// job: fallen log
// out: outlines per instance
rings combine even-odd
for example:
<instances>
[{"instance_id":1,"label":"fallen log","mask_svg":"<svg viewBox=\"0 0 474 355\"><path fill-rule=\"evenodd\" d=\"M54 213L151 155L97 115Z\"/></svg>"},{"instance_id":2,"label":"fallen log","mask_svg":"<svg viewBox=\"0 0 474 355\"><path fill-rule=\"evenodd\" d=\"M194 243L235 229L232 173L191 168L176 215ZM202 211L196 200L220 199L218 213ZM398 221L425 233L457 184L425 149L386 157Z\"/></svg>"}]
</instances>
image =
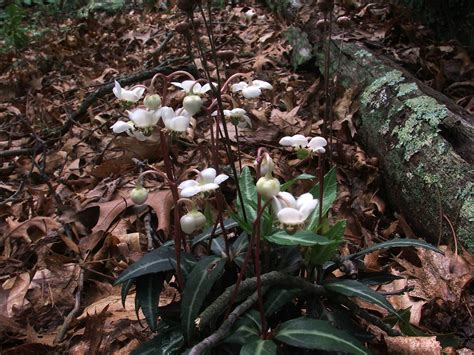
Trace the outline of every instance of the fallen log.
<instances>
[{"instance_id":1,"label":"fallen log","mask_svg":"<svg viewBox=\"0 0 474 355\"><path fill-rule=\"evenodd\" d=\"M431 89L405 70L390 60L374 53L361 45L353 43L346 43L341 47L339 43L333 41L331 45L331 75L337 72L339 84L346 88L357 88L359 109L355 121L359 141L369 153L379 157L381 162L381 170L386 197L394 208L399 210L409 221L421 237L435 241L442 235L449 240L453 239L453 231L469 250L474 250L474 203L473 198L474 118L445 96ZM324 53L317 57L317 64L322 68L324 61ZM310 41L321 48L321 43L315 43L316 38L307 30ZM453 224L454 231L448 228L449 222Z\"/></svg>"}]
</instances>

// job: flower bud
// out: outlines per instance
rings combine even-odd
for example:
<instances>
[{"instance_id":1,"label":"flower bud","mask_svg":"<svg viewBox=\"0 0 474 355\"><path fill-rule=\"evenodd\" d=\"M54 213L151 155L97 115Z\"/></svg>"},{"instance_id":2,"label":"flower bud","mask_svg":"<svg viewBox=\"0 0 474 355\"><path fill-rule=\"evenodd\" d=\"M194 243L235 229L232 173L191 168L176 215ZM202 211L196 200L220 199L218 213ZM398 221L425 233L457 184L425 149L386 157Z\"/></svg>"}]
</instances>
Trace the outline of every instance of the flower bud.
<instances>
[{"instance_id":1,"label":"flower bud","mask_svg":"<svg viewBox=\"0 0 474 355\"><path fill-rule=\"evenodd\" d=\"M262 176L257 182L256 187L258 193L266 200L268 200L277 195L280 191L280 184L278 180L278 179L266 176Z\"/></svg>"},{"instance_id":2,"label":"flower bud","mask_svg":"<svg viewBox=\"0 0 474 355\"><path fill-rule=\"evenodd\" d=\"M147 95L144 100L144 105L150 110L154 110L158 109L161 105L161 98L158 94L155 94L151 95Z\"/></svg>"},{"instance_id":3,"label":"flower bud","mask_svg":"<svg viewBox=\"0 0 474 355\"><path fill-rule=\"evenodd\" d=\"M265 153L262 160L260 167L260 175L262 176L273 173L274 168L274 164L273 160L268 153ZM255 161L255 167L257 167L257 161Z\"/></svg>"},{"instance_id":4,"label":"flower bud","mask_svg":"<svg viewBox=\"0 0 474 355\"><path fill-rule=\"evenodd\" d=\"M189 234L193 233L195 231L199 230L203 228L206 222L206 218L205 218L204 214L196 210L192 210L186 214L181 217L180 222L181 228L184 233Z\"/></svg>"},{"instance_id":5,"label":"flower bud","mask_svg":"<svg viewBox=\"0 0 474 355\"><path fill-rule=\"evenodd\" d=\"M131 191L130 196L131 199L135 204L140 205L144 203L147 200L148 196L148 190L138 183L137 186Z\"/></svg>"},{"instance_id":6,"label":"flower bud","mask_svg":"<svg viewBox=\"0 0 474 355\"><path fill-rule=\"evenodd\" d=\"M189 95L184 98L183 102L183 106L185 109L191 116L199 112L201 108L202 104L202 99L197 95Z\"/></svg>"}]
</instances>

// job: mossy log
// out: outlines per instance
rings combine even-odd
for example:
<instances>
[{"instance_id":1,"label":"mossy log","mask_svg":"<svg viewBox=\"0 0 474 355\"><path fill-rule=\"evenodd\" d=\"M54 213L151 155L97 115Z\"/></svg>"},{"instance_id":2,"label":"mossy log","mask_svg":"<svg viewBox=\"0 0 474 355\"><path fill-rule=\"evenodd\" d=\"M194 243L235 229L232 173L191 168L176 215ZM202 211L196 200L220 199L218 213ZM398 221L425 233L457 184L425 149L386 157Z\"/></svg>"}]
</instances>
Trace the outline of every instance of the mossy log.
<instances>
[{"instance_id":1,"label":"mossy log","mask_svg":"<svg viewBox=\"0 0 474 355\"><path fill-rule=\"evenodd\" d=\"M474 118L455 104L450 99L428 87L390 60L373 53L359 44L345 43L341 49L337 43L333 42L331 50L331 73L338 72L339 83L348 88L357 88L359 109L355 122L360 142L370 153L380 157L382 178L386 196L394 209L402 212L416 230L419 236L432 241L436 241L441 231L446 239L452 240L453 236L446 219L453 224L457 236L469 250L474 250L474 204L473 200ZM317 59L318 66L323 67L324 55L318 50L321 54ZM336 68L340 56L340 67Z\"/></svg>"}]
</instances>

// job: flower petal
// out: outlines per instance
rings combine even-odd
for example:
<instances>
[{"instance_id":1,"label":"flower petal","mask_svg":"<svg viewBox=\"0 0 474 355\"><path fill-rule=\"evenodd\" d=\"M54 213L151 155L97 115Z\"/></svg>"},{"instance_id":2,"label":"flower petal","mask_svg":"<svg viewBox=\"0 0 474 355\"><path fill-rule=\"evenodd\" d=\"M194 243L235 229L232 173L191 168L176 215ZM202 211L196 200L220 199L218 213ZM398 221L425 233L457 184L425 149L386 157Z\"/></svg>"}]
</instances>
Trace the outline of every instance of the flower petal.
<instances>
[{"instance_id":1,"label":"flower petal","mask_svg":"<svg viewBox=\"0 0 474 355\"><path fill-rule=\"evenodd\" d=\"M287 207L296 208L296 200L292 194L288 192L284 191L283 191L279 193L278 196L281 200L283 205L283 207Z\"/></svg>"},{"instance_id":2,"label":"flower petal","mask_svg":"<svg viewBox=\"0 0 474 355\"><path fill-rule=\"evenodd\" d=\"M194 93L194 89L198 87L198 84L200 89L200 84L193 80L186 80L182 82L182 87L185 92L186 90L186 93L190 93L191 91L192 88Z\"/></svg>"},{"instance_id":3,"label":"flower petal","mask_svg":"<svg viewBox=\"0 0 474 355\"><path fill-rule=\"evenodd\" d=\"M219 188L219 185L215 183L208 183L200 186L201 190L201 191L205 192L206 191L210 191L215 190Z\"/></svg>"},{"instance_id":4,"label":"flower petal","mask_svg":"<svg viewBox=\"0 0 474 355\"><path fill-rule=\"evenodd\" d=\"M119 99L122 99L121 93L121 89L122 90L119 82L115 80L114 82L115 86L113 89L113 92L115 96Z\"/></svg>"},{"instance_id":5,"label":"flower petal","mask_svg":"<svg viewBox=\"0 0 474 355\"><path fill-rule=\"evenodd\" d=\"M282 138L281 138L279 142L280 145L287 146L292 146L293 144L293 140L291 136L286 136Z\"/></svg>"},{"instance_id":6,"label":"flower petal","mask_svg":"<svg viewBox=\"0 0 474 355\"><path fill-rule=\"evenodd\" d=\"M277 213L277 217L281 223L290 225L294 225L303 223L305 220L301 212L293 208L283 208Z\"/></svg>"},{"instance_id":7,"label":"flower petal","mask_svg":"<svg viewBox=\"0 0 474 355\"><path fill-rule=\"evenodd\" d=\"M251 99L259 97L261 94L261 89L255 86L249 86L245 88L242 91L243 96L248 99Z\"/></svg>"},{"instance_id":8,"label":"flower petal","mask_svg":"<svg viewBox=\"0 0 474 355\"><path fill-rule=\"evenodd\" d=\"M251 83L255 86L261 89L269 89L269 90L273 89L273 86L269 83L265 81L259 80L255 80Z\"/></svg>"},{"instance_id":9,"label":"flower petal","mask_svg":"<svg viewBox=\"0 0 474 355\"><path fill-rule=\"evenodd\" d=\"M184 89L183 86L183 84L179 82L171 82L171 84L179 88Z\"/></svg>"},{"instance_id":10,"label":"flower petal","mask_svg":"<svg viewBox=\"0 0 474 355\"><path fill-rule=\"evenodd\" d=\"M117 121L116 123L111 126L111 130L112 129L114 133L122 133L124 132L133 130L133 124L132 124L128 122L121 121Z\"/></svg>"},{"instance_id":11,"label":"flower petal","mask_svg":"<svg viewBox=\"0 0 474 355\"><path fill-rule=\"evenodd\" d=\"M145 87L141 86L138 86L131 90L131 92L138 97L138 99L137 101L142 97L145 91Z\"/></svg>"},{"instance_id":12,"label":"flower petal","mask_svg":"<svg viewBox=\"0 0 474 355\"><path fill-rule=\"evenodd\" d=\"M316 199L309 201L299 208L299 210L302 214L304 220L306 220L313 211L319 205L319 201Z\"/></svg>"},{"instance_id":13,"label":"flower petal","mask_svg":"<svg viewBox=\"0 0 474 355\"><path fill-rule=\"evenodd\" d=\"M180 192L180 196L186 198L191 197L201 192L202 190L200 186L191 186L185 188L181 191Z\"/></svg>"},{"instance_id":14,"label":"flower petal","mask_svg":"<svg viewBox=\"0 0 474 355\"><path fill-rule=\"evenodd\" d=\"M185 188L199 185L197 181L195 180L186 180L182 182L181 182L178 187L179 189L183 189Z\"/></svg>"},{"instance_id":15,"label":"flower petal","mask_svg":"<svg viewBox=\"0 0 474 355\"><path fill-rule=\"evenodd\" d=\"M297 198L296 203L296 208L299 209L304 205L311 202L314 199L312 194L310 193L304 193Z\"/></svg>"},{"instance_id":16,"label":"flower petal","mask_svg":"<svg viewBox=\"0 0 474 355\"><path fill-rule=\"evenodd\" d=\"M231 91L234 92L242 91L244 89L248 87L248 84L246 82L242 81L241 82L234 84L231 87Z\"/></svg>"},{"instance_id":17,"label":"flower petal","mask_svg":"<svg viewBox=\"0 0 474 355\"><path fill-rule=\"evenodd\" d=\"M325 138L321 137L315 137L311 139L307 146L307 147L316 152L320 153L324 153L325 151L324 147L327 145L327 141Z\"/></svg>"},{"instance_id":18,"label":"flower petal","mask_svg":"<svg viewBox=\"0 0 474 355\"><path fill-rule=\"evenodd\" d=\"M216 170L213 168L207 168L203 170L202 170L198 177L199 184L204 185L210 183L214 183L214 182L216 178Z\"/></svg>"},{"instance_id":19,"label":"flower petal","mask_svg":"<svg viewBox=\"0 0 474 355\"><path fill-rule=\"evenodd\" d=\"M160 110L161 116L163 119L164 120L168 120L173 118L176 116L175 112L171 107L163 106Z\"/></svg>"},{"instance_id":20,"label":"flower petal","mask_svg":"<svg viewBox=\"0 0 474 355\"><path fill-rule=\"evenodd\" d=\"M298 148L302 147L306 147L308 143L308 138L305 137L305 136L297 134L292 137L293 145L294 147Z\"/></svg>"},{"instance_id":21,"label":"flower petal","mask_svg":"<svg viewBox=\"0 0 474 355\"><path fill-rule=\"evenodd\" d=\"M136 127L143 128L145 128L150 127L154 125L153 123L154 119L153 117L153 113L144 109L138 108L132 111L129 111L129 116L130 120L132 120Z\"/></svg>"},{"instance_id":22,"label":"flower petal","mask_svg":"<svg viewBox=\"0 0 474 355\"><path fill-rule=\"evenodd\" d=\"M220 184L225 181L229 178L229 176L225 174L220 174L214 179L214 183L219 184Z\"/></svg>"}]
</instances>

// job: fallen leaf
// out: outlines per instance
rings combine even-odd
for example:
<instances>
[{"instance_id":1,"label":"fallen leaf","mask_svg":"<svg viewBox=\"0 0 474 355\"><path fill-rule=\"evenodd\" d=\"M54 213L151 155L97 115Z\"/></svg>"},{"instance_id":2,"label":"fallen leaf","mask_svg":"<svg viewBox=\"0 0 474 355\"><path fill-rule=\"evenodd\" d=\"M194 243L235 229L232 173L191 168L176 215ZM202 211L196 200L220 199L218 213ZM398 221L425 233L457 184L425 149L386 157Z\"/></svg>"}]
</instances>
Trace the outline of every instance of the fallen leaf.
<instances>
[{"instance_id":1,"label":"fallen leaf","mask_svg":"<svg viewBox=\"0 0 474 355\"><path fill-rule=\"evenodd\" d=\"M387 353L393 355L418 355L437 354L441 354L442 347L438 341L437 341L435 336L427 337L394 337L384 336L387 346Z\"/></svg>"}]
</instances>

